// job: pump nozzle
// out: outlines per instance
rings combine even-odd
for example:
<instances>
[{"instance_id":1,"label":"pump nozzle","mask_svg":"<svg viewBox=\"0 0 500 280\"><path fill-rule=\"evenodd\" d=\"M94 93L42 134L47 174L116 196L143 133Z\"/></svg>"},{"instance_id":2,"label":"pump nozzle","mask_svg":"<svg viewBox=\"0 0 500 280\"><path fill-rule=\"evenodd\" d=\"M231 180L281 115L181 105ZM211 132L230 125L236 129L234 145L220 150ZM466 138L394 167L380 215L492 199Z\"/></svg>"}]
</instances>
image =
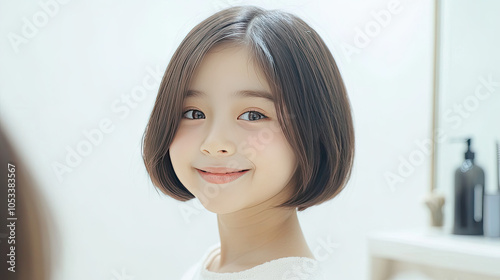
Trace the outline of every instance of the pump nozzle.
<instances>
[{"instance_id":1,"label":"pump nozzle","mask_svg":"<svg viewBox=\"0 0 500 280\"><path fill-rule=\"evenodd\" d=\"M452 138L448 141L452 143L456 143L460 142L462 143L465 141L467 145L467 151L466 151L464 156L465 158L465 160L469 160L473 161L475 157L474 155L475 153L471 151L472 139L471 137L464 138L460 137L455 137L457 138Z\"/></svg>"},{"instance_id":2,"label":"pump nozzle","mask_svg":"<svg viewBox=\"0 0 500 280\"><path fill-rule=\"evenodd\" d=\"M474 158L474 152L471 151L471 138L467 138L466 140L467 144L467 150L465 154L465 158L466 160L468 159L473 160Z\"/></svg>"}]
</instances>

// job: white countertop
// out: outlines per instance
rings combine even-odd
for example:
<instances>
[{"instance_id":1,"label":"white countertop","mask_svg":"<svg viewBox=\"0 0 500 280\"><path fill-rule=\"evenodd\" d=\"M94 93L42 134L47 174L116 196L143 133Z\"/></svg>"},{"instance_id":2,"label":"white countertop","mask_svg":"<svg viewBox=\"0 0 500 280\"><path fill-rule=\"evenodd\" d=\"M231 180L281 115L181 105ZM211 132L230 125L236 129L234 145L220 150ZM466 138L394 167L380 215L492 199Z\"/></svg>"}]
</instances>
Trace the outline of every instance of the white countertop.
<instances>
[{"instance_id":1,"label":"white countertop","mask_svg":"<svg viewBox=\"0 0 500 280\"><path fill-rule=\"evenodd\" d=\"M460 271L466 271L495 276L500 276L500 238L489 238L482 236L470 236L454 235L436 230L428 230L377 232L372 232L367 235L369 249L371 256L420 264Z\"/></svg>"}]
</instances>

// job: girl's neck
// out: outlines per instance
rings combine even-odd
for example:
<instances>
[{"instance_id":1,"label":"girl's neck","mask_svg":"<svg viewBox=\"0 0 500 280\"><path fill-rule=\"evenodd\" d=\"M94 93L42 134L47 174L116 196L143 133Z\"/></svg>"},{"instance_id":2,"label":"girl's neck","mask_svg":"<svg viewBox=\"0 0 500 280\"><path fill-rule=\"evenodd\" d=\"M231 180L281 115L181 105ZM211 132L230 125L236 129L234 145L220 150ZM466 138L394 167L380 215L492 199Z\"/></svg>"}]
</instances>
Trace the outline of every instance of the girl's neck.
<instances>
[{"instance_id":1,"label":"girl's neck","mask_svg":"<svg viewBox=\"0 0 500 280\"><path fill-rule=\"evenodd\" d=\"M211 271L222 272L234 272L239 271L279 258L295 256L314 258L304 238L298 219L296 209L278 208L272 208L269 206L284 202L284 197L290 197L285 192L281 192L270 199L256 205L231 213L217 215L218 225L221 245L220 254L215 258L210 267Z\"/></svg>"}]
</instances>

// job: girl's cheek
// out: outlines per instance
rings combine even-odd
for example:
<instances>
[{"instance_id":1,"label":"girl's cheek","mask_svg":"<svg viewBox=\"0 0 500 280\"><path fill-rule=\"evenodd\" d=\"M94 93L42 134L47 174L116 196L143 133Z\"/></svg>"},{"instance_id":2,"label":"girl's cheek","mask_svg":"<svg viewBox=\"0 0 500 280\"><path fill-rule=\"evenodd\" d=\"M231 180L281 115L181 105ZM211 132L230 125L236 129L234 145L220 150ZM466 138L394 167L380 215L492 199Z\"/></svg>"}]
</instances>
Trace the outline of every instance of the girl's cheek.
<instances>
[{"instance_id":1,"label":"girl's cheek","mask_svg":"<svg viewBox=\"0 0 500 280\"><path fill-rule=\"evenodd\" d=\"M276 131L267 126L262 128L244 133L237 144L238 146L238 151L246 157L251 160L263 154L274 154L278 151L282 150L287 143L284 139L284 135L281 134L281 131Z\"/></svg>"},{"instance_id":2,"label":"girl's cheek","mask_svg":"<svg viewBox=\"0 0 500 280\"><path fill-rule=\"evenodd\" d=\"M174 152L174 153L178 151L181 152L194 148L192 146L196 138L191 136L189 130L182 127L179 127L170 146L171 153Z\"/></svg>"}]
</instances>

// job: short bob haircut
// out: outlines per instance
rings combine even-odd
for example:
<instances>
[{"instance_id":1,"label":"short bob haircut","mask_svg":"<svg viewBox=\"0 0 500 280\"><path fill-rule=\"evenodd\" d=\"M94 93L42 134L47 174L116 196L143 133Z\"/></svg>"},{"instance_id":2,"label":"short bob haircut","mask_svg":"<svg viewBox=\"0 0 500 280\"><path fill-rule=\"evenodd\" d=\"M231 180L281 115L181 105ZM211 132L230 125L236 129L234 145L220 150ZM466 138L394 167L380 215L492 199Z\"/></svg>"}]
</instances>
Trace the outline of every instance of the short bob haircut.
<instances>
[{"instance_id":1,"label":"short bob haircut","mask_svg":"<svg viewBox=\"0 0 500 280\"><path fill-rule=\"evenodd\" d=\"M207 52L218 45L229 45L247 48L253 61L260 69L264 75L276 100L275 105L279 123L285 136L295 153L298 164L292 179L296 182L294 194L291 198L276 207L290 207L302 211L311 206L320 204L333 198L344 188L350 178L354 157L354 131L350 105L345 86L334 58L321 38L309 25L295 15L278 10L267 10L254 6L236 6L217 12L194 27L183 40L173 55L165 71L151 115L143 136L142 146L144 163L154 185L164 193L180 201L186 201L195 197L179 180L173 169L169 154L169 150L182 116L182 105L193 74Z\"/></svg>"}]
</instances>

